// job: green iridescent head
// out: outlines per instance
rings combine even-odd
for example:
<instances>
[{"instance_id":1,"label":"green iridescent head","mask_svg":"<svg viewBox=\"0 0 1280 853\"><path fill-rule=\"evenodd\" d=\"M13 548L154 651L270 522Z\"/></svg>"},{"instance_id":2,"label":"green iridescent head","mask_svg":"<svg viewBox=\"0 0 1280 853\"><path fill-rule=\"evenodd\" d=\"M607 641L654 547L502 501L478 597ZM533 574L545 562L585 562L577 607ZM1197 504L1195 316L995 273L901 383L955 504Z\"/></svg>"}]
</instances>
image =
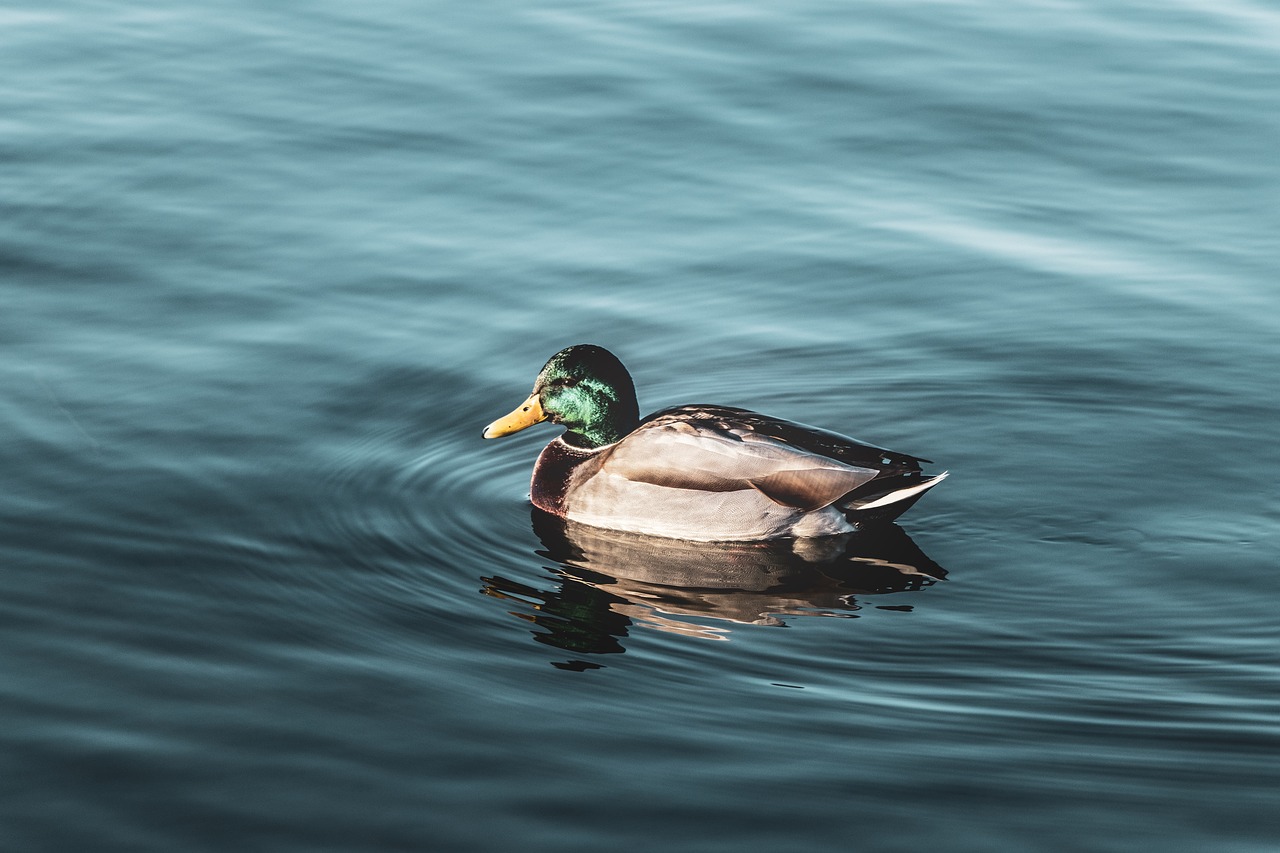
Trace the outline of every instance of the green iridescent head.
<instances>
[{"instance_id":1,"label":"green iridescent head","mask_svg":"<svg viewBox=\"0 0 1280 853\"><path fill-rule=\"evenodd\" d=\"M638 426L639 416L633 380L621 362L609 351L596 345L580 344L561 350L548 361L537 377L531 395L515 411L485 427L484 438L494 438L511 434L547 419L566 428L565 441L576 446L596 448L618 441Z\"/></svg>"}]
</instances>

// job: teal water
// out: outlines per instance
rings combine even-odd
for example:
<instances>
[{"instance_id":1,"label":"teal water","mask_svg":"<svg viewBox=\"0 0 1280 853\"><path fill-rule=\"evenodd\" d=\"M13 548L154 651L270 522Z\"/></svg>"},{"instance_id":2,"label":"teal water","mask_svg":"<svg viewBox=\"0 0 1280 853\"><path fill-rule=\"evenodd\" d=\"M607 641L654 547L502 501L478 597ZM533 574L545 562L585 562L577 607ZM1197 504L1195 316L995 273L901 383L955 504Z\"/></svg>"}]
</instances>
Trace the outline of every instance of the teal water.
<instances>
[{"instance_id":1,"label":"teal water","mask_svg":"<svg viewBox=\"0 0 1280 853\"><path fill-rule=\"evenodd\" d=\"M733 4L292 4L287 10L228 0L215 3L16 2L0 13L0 347L0 761L0 846L17 851L386 850L1274 850L1280 842L1280 631L1277 617L1280 319L1280 13L1264 2ZM580 340L609 346L632 368L644 412L692 400L737 405L800 420L935 460L953 476L880 537L815 561L589 537L562 542L530 519L527 476L550 427L484 443L479 428L521 401L547 355Z\"/></svg>"}]
</instances>

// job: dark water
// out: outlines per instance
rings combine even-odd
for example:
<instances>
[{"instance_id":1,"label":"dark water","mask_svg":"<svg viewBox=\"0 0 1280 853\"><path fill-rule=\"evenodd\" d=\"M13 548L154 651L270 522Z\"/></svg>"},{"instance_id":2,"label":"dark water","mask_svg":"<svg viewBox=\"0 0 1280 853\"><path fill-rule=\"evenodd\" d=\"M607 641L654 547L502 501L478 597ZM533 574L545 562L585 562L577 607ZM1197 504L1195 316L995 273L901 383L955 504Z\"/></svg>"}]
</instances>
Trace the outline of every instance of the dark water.
<instances>
[{"instance_id":1,"label":"dark water","mask_svg":"<svg viewBox=\"0 0 1280 853\"><path fill-rule=\"evenodd\" d=\"M6 850L1274 850L1280 842L1280 645L1275 554L1280 547L1280 344L1280 14L1271 3L801 3L289 4L17 3L0 12L0 345L0 530L0 845ZM633 369L645 411L690 400L749 406L931 458L954 474L888 532L807 555L633 542L547 527L529 515L527 473L550 428L484 443L479 428L520 401L548 354L584 339L612 347Z\"/></svg>"}]
</instances>

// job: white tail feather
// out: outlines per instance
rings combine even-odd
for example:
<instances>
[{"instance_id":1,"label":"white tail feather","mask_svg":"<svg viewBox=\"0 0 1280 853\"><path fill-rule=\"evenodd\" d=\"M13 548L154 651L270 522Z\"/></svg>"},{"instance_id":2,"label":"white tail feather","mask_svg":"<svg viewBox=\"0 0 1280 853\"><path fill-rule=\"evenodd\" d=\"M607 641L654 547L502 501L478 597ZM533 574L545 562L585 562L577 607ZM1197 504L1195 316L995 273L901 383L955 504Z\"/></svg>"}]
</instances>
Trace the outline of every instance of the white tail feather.
<instances>
[{"instance_id":1,"label":"white tail feather","mask_svg":"<svg viewBox=\"0 0 1280 853\"><path fill-rule=\"evenodd\" d=\"M944 472L918 484L891 492L869 503L849 508L853 511L858 512L883 506L903 500L919 494L933 487L947 477L949 472Z\"/></svg>"}]
</instances>

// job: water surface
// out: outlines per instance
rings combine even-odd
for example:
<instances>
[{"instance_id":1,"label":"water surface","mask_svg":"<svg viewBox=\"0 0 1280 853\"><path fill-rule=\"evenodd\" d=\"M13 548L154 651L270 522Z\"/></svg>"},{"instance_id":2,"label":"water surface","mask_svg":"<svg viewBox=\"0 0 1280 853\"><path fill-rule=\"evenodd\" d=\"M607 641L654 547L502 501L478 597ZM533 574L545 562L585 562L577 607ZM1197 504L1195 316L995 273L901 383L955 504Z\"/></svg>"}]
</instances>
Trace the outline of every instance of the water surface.
<instances>
[{"instance_id":1,"label":"water surface","mask_svg":"<svg viewBox=\"0 0 1280 853\"><path fill-rule=\"evenodd\" d=\"M4 844L16 850L851 850L1273 850L1279 841L1280 660L1276 615L1278 361L1280 15L1263 3L1041 3L543 4L304 3L282 11L228 0L211 4L17 3L3 13L0 104L0 424L0 688ZM633 369L643 411L699 400L767 411L935 460L953 475L889 530L824 552L700 550L559 530L530 515L527 475L551 427L482 443L479 429L522 399L547 355L582 340L609 346Z\"/></svg>"}]
</instances>

